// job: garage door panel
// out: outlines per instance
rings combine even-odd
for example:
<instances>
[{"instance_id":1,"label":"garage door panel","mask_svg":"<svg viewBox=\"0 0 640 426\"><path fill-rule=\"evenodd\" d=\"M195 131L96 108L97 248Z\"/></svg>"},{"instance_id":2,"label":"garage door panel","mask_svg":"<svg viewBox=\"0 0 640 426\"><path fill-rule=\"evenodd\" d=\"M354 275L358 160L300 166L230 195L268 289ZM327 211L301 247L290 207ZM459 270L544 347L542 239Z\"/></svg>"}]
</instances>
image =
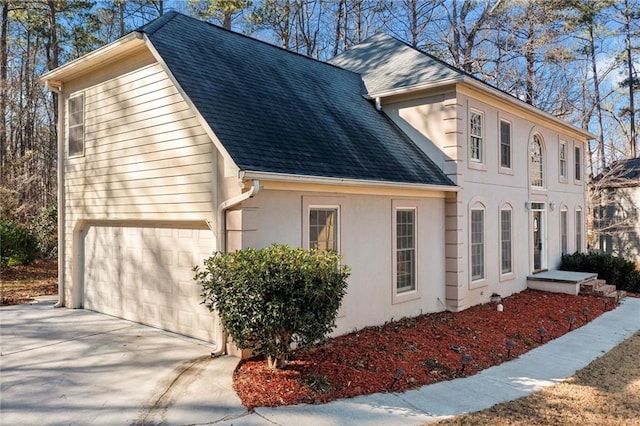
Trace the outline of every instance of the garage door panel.
<instances>
[{"instance_id":1,"label":"garage door panel","mask_svg":"<svg viewBox=\"0 0 640 426\"><path fill-rule=\"evenodd\" d=\"M91 226L87 232L85 239L85 260L84 303L86 308L205 340L214 342L219 333L219 319L200 303L201 288L193 279L193 267L209 257L215 249L215 239L210 230L175 228L126 227Z\"/></svg>"}]
</instances>

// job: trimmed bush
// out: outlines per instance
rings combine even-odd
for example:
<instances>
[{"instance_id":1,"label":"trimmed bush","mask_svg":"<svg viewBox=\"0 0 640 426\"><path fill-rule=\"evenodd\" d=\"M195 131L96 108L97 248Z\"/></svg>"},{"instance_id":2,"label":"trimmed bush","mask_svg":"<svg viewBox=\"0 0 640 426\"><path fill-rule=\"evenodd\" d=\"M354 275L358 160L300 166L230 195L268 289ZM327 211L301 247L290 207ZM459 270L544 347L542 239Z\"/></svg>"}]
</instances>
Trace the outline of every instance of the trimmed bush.
<instances>
[{"instance_id":1,"label":"trimmed bush","mask_svg":"<svg viewBox=\"0 0 640 426\"><path fill-rule=\"evenodd\" d=\"M569 255L563 255L560 269L565 270L597 273L599 278L607 281L608 284L615 285L618 290L623 290L636 293L640 293L640 273L633 262L608 254L592 252L588 253L576 253Z\"/></svg>"},{"instance_id":2,"label":"trimmed bush","mask_svg":"<svg viewBox=\"0 0 640 426\"><path fill-rule=\"evenodd\" d=\"M304 347L320 341L335 328L335 321L341 301L346 291L349 268L340 264L340 256L333 252L324 252L296 248L286 245L275 245L260 250L248 249L227 254L217 253L205 261L203 271L196 267L194 279L203 286L203 302L212 310L217 310L223 324L237 346L242 349L253 349L266 357L270 368L282 368L293 343L298 347Z\"/></svg>"},{"instance_id":3,"label":"trimmed bush","mask_svg":"<svg viewBox=\"0 0 640 426\"><path fill-rule=\"evenodd\" d=\"M13 266L27 264L34 260L38 253L38 243L36 238L26 229L9 220L2 220L0 223L0 263L4 266Z\"/></svg>"}]
</instances>

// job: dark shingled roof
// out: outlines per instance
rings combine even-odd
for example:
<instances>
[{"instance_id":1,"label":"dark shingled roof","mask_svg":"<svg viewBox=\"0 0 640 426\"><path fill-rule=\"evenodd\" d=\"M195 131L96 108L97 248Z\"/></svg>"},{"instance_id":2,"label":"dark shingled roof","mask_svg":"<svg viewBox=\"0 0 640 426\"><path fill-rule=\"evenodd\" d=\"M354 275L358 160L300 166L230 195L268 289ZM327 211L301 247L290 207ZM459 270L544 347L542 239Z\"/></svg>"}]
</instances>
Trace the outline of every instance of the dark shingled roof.
<instances>
[{"instance_id":1,"label":"dark shingled roof","mask_svg":"<svg viewBox=\"0 0 640 426\"><path fill-rule=\"evenodd\" d=\"M625 159L614 162L607 168L605 172L600 174L593 179L593 183L597 184L603 188L626 187L636 187L640 186L640 158L633 158L629 159Z\"/></svg>"},{"instance_id":2,"label":"dark shingled roof","mask_svg":"<svg viewBox=\"0 0 640 426\"><path fill-rule=\"evenodd\" d=\"M171 12L137 30L145 33L180 85L241 170L362 180L451 186L453 182L383 113L377 111L372 103L364 98L365 89L360 75L325 63L308 58L175 12Z\"/></svg>"}]
</instances>

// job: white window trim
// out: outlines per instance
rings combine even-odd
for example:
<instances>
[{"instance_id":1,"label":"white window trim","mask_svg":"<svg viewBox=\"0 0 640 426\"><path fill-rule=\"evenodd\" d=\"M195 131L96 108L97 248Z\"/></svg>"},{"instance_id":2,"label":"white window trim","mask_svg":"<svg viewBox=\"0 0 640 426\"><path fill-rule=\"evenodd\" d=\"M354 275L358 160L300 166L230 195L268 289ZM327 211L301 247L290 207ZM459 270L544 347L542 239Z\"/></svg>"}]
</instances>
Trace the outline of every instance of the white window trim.
<instances>
[{"instance_id":1,"label":"white window trim","mask_svg":"<svg viewBox=\"0 0 640 426\"><path fill-rule=\"evenodd\" d=\"M560 254L569 254L569 220L568 209L566 205L562 205L560 209L559 218L559 228L560 240L559 244L560 250ZM567 240L565 241L566 247L566 251L567 252L563 253L563 232L562 215L564 212L566 215L566 220L564 232L564 238Z\"/></svg>"},{"instance_id":2,"label":"white window trim","mask_svg":"<svg viewBox=\"0 0 640 426\"><path fill-rule=\"evenodd\" d=\"M86 100L83 92L79 92L68 97L66 104L66 142L67 158L75 158L84 157L85 153L86 137L86 108L85 104ZM70 117L70 104L72 100L79 97L82 97L82 127L83 131L82 136L82 148L81 152L72 154L70 150L70 138L71 134ZM78 127L81 125L77 125L73 127Z\"/></svg>"},{"instance_id":3,"label":"white window trim","mask_svg":"<svg viewBox=\"0 0 640 426\"><path fill-rule=\"evenodd\" d=\"M547 157L545 147L546 144L544 138L540 133L537 132L533 134L529 143L528 157L529 171L529 183L532 190L537 191L546 191L547 185L546 166L545 162ZM540 186L534 185L532 179L533 163L531 159L531 148L534 141L538 136L540 140L541 170L541 175L542 185Z\"/></svg>"},{"instance_id":4,"label":"white window trim","mask_svg":"<svg viewBox=\"0 0 640 426\"><path fill-rule=\"evenodd\" d=\"M568 181L569 162L568 159L568 145L567 141L561 140L560 139L558 149L558 171L559 181L563 183L567 183ZM562 147L564 147L565 158L564 159L565 170L564 176L562 173L562 156L561 158Z\"/></svg>"},{"instance_id":5,"label":"white window trim","mask_svg":"<svg viewBox=\"0 0 640 426\"><path fill-rule=\"evenodd\" d=\"M392 304L396 304L406 302L420 298L419 271L420 248L419 239L418 200L392 200L392 291ZM397 211L410 210L414 211L414 217L415 221L414 228L415 262L414 268L415 280L415 289L399 293L397 290Z\"/></svg>"},{"instance_id":6,"label":"white window trim","mask_svg":"<svg viewBox=\"0 0 640 426\"><path fill-rule=\"evenodd\" d=\"M514 236L513 232L514 228L514 210L511 204L506 202L501 204L499 211L499 266L500 275L499 282L515 279L514 266ZM511 268L511 272L502 272L502 212L506 210L511 212L510 225L510 242L511 240L510 248Z\"/></svg>"},{"instance_id":7,"label":"white window trim","mask_svg":"<svg viewBox=\"0 0 640 426\"><path fill-rule=\"evenodd\" d=\"M512 121L504 118L499 118L498 123L498 155L499 173L513 175L513 150L514 146L513 141L513 125ZM510 127L510 142L509 159L510 167L506 167L502 165L502 122L508 123Z\"/></svg>"},{"instance_id":8,"label":"white window trim","mask_svg":"<svg viewBox=\"0 0 640 426\"><path fill-rule=\"evenodd\" d=\"M344 197L325 197L303 196L302 199L302 247L309 250L309 213L312 208L338 209L337 226L336 232L337 236L337 240L338 254L343 255L346 251L342 236L342 219L345 214L345 203ZM344 318L347 314L347 310L345 302L346 298L343 298L342 302L338 311L337 318Z\"/></svg>"},{"instance_id":9,"label":"white window trim","mask_svg":"<svg viewBox=\"0 0 640 426\"><path fill-rule=\"evenodd\" d=\"M476 109L471 108L469 111L467 126L468 130L468 157L469 159L468 164L469 168L480 170L486 170L485 160L486 154L486 121L484 112ZM480 116L481 121L480 136L480 159L476 159L472 158L472 146L471 123L472 114L476 114Z\"/></svg>"},{"instance_id":10,"label":"white window trim","mask_svg":"<svg viewBox=\"0 0 640 426\"><path fill-rule=\"evenodd\" d=\"M575 251L580 253L584 252L585 232L585 219L582 207L581 206L577 206L574 213L574 233L575 247ZM580 219L579 223L576 219L579 212L580 214ZM580 228L580 238L578 238L578 225Z\"/></svg>"},{"instance_id":11,"label":"white window trim","mask_svg":"<svg viewBox=\"0 0 640 426\"><path fill-rule=\"evenodd\" d=\"M341 199L336 197L303 197L303 201L302 236L302 247L306 249L310 249L309 221L309 217L311 209L337 209L336 238L337 251L340 255L344 249L341 236L341 226L343 211L343 204Z\"/></svg>"},{"instance_id":12,"label":"white window trim","mask_svg":"<svg viewBox=\"0 0 640 426\"><path fill-rule=\"evenodd\" d=\"M584 172L585 172L584 167L584 157L583 148L579 143L574 143L574 159L573 163L574 167L573 174L574 183L578 184L582 184ZM579 166L580 174L580 179L576 178L576 165L578 157L580 162ZM579 152L579 157L576 156L576 150L580 151Z\"/></svg>"},{"instance_id":13,"label":"white window trim","mask_svg":"<svg viewBox=\"0 0 640 426\"><path fill-rule=\"evenodd\" d=\"M487 284L487 257L486 255L487 243L486 239L487 233L486 234L487 224L486 205L479 201L470 203L468 211L468 252L469 260L468 258L469 272L469 289L474 289L486 286ZM483 277L477 279L473 279L472 247L472 212L478 210L483 211L483 227L482 231L483 241Z\"/></svg>"}]
</instances>

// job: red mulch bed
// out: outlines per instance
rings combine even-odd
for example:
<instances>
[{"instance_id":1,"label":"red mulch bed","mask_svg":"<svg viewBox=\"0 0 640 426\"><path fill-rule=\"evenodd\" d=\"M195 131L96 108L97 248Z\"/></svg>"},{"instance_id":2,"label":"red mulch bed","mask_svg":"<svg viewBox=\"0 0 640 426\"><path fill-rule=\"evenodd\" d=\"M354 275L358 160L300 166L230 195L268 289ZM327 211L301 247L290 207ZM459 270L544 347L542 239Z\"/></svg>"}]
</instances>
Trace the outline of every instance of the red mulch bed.
<instances>
[{"instance_id":1,"label":"red mulch bed","mask_svg":"<svg viewBox=\"0 0 640 426\"><path fill-rule=\"evenodd\" d=\"M459 313L444 312L409 318L375 327L371 327L329 340L326 344L295 352L284 370L269 370L264 360L252 359L242 363L234 374L234 386L244 405L250 409L261 406L278 406L305 403L324 403L332 400L379 392L402 391L438 382L471 375L508 360L507 340L514 341L511 357L517 357L541 344L540 327L546 329L544 343L569 332L569 317L576 317L571 329L579 327L605 312L604 299L592 296L576 296L527 290L503 300L504 312L498 312L495 304L475 306ZM616 306L610 301L605 309L612 310ZM583 308L588 308L588 316L583 315ZM463 356L468 360L463 369ZM393 379L400 372L398 380Z\"/></svg>"}]
</instances>

